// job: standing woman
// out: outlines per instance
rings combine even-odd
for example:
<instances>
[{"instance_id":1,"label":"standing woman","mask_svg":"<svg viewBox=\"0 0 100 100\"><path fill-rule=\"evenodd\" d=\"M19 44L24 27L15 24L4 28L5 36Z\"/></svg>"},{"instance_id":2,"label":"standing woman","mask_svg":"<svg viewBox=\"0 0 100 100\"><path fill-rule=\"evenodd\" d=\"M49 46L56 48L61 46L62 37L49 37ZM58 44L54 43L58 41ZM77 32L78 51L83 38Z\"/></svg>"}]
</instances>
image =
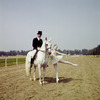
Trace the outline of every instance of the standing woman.
<instances>
[{"instance_id":1,"label":"standing woman","mask_svg":"<svg viewBox=\"0 0 100 100\"><path fill-rule=\"evenodd\" d=\"M57 51L56 51L58 47L56 44L55 44L52 51L50 56L51 58L50 62L49 63L49 64L54 66L56 73L56 80L57 84L59 80L58 76L57 63L69 64L75 66L77 66L77 64L74 64L70 62L62 60L63 56L67 54L65 54L61 53ZM57 55L58 54L60 55Z\"/></svg>"}]
</instances>

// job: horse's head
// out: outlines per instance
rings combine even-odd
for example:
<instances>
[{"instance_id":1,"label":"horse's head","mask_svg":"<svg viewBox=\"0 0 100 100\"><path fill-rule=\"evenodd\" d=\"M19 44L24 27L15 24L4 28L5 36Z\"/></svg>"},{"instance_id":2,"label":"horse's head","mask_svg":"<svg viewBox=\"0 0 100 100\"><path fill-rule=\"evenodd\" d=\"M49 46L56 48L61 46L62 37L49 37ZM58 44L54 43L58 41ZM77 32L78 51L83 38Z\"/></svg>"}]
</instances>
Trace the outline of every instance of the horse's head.
<instances>
[{"instance_id":1,"label":"horse's head","mask_svg":"<svg viewBox=\"0 0 100 100\"><path fill-rule=\"evenodd\" d=\"M46 37L45 39L45 47L47 52L48 50L48 53L51 53L51 46L52 46L51 42L51 38L48 40Z\"/></svg>"}]
</instances>

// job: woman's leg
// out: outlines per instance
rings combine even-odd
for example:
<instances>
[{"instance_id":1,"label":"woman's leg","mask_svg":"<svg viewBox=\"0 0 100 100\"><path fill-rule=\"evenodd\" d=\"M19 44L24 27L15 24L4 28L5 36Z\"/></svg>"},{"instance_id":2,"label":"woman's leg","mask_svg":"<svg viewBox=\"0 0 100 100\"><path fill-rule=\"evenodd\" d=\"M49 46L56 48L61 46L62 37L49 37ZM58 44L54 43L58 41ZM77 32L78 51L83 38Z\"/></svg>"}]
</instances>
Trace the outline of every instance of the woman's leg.
<instances>
[{"instance_id":1,"label":"woman's leg","mask_svg":"<svg viewBox=\"0 0 100 100\"><path fill-rule=\"evenodd\" d=\"M52 65L54 66L56 73L56 82L57 84L59 80L58 76L58 73L57 64Z\"/></svg>"},{"instance_id":2,"label":"woman's leg","mask_svg":"<svg viewBox=\"0 0 100 100\"><path fill-rule=\"evenodd\" d=\"M77 64L74 64L70 62L62 60L60 60L59 63L69 64L75 66L77 66Z\"/></svg>"}]
</instances>

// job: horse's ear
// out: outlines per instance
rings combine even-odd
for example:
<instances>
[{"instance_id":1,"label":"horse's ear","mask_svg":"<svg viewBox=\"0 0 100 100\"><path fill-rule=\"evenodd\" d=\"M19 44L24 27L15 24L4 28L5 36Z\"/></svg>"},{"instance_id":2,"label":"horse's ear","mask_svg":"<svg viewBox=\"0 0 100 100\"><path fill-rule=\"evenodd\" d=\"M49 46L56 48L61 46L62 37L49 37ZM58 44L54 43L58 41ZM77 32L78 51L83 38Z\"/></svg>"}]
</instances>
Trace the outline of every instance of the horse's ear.
<instances>
[{"instance_id":1,"label":"horse's ear","mask_svg":"<svg viewBox=\"0 0 100 100\"><path fill-rule=\"evenodd\" d=\"M47 37L45 39L47 42Z\"/></svg>"}]
</instances>

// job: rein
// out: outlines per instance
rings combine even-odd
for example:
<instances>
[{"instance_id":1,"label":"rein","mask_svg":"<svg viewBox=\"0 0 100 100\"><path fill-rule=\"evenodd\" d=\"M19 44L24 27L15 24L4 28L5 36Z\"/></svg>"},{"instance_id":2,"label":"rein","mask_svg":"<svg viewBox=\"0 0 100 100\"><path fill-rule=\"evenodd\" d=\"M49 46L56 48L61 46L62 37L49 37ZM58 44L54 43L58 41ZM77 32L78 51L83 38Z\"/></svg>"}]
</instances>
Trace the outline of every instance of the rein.
<instances>
[{"instance_id":1,"label":"rein","mask_svg":"<svg viewBox=\"0 0 100 100\"><path fill-rule=\"evenodd\" d=\"M41 50L37 50L43 52L44 52L44 53L48 51L48 49L49 49L51 48L47 48L45 51Z\"/></svg>"}]
</instances>

